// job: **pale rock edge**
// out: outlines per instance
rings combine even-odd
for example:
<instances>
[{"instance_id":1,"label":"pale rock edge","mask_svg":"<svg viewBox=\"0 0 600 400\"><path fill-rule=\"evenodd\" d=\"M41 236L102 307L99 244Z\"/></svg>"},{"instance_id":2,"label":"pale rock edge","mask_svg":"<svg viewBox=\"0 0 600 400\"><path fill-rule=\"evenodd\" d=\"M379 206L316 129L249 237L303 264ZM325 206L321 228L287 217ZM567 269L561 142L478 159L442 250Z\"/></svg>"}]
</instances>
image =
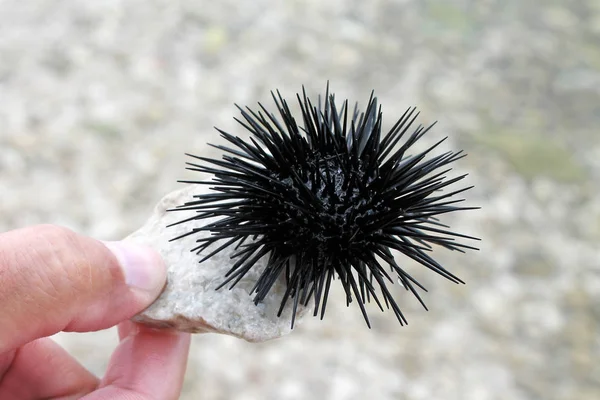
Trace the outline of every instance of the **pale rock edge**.
<instances>
[{"instance_id":1,"label":"pale rock edge","mask_svg":"<svg viewBox=\"0 0 600 400\"><path fill-rule=\"evenodd\" d=\"M200 264L200 256L190 250L196 247L196 239L210 234L202 232L174 241L170 240L187 232L195 226L206 221L191 221L167 228L168 225L193 216L195 211L166 211L181 205L210 190L204 185L188 185L184 189L167 194L156 206L153 213L144 226L123 240L150 246L160 253L167 265L168 275L166 287L157 300L145 310L133 318L134 321L158 328L171 328L185 332L198 333L212 332L230 335L252 342L259 342L277 338L291 332L292 301L288 301L281 317L276 317L286 286L282 278L275 284L263 302L258 305L254 304L250 292L266 263L266 256L261 259L231 291L228 286L215 290L223 281L232 264L230 257L234 250L233 247L224 250ZM295 322L300 321L305 310L300 307ZM221 244L216 243L214 249ZM204 253L209 254L210 248Z\"/></svg>"}]
</instances>

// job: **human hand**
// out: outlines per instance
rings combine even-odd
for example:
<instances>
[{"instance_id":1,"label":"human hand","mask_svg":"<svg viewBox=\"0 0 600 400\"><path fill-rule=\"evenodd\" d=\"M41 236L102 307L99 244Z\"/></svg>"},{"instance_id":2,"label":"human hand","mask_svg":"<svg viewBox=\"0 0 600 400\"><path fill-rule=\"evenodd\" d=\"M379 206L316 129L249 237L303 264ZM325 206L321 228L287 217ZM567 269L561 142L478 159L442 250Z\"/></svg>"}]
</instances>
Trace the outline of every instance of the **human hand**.
<instances>
[{"instance_id":1,"label":"human hand","mask_svg":"<svg viewBox=\"0 0 600 400\"><path fill-rule=\"evenodd\" d=\"M64 228L43 225L7 232L0 235L0 399L7 400L51 399L83 399L90 400L113 399L139 400L146 399L177 399L180 393L190 344L190 335L177 332L156 330L128 321L131 317L144 309L159 295L166 281L166 269L158 254L148 249L118 242L104 243L75 233ZM112 355L106 375L101 380L89 372L48 336L58 332L87 332L109 328L118 324L120 343Z\"/></svg>"}]
</instances>

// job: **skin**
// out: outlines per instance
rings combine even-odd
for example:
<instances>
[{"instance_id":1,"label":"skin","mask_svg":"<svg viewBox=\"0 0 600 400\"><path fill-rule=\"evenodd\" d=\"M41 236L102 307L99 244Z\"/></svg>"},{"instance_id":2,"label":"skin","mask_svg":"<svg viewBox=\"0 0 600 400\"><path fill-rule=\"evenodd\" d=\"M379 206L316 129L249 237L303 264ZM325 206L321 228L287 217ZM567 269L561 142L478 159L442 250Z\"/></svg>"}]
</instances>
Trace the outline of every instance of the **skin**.
<instances>
[{"instance_id":1,"label":"skin","mask_svg":"<svg viewBox=\"0 0 600 400\"><path fill-rule=\"evenodd\" d=\"M122 259L115 255L113 246L56 226L35 226L0 234L0 400L58 399L115 400L178 399L181 390L190 344L190 334L164 330L156 330L128 321L131 317L146 308L160 293L166 281L165 267L157 253L146 248L147 267L152 269L152 277L142 280L144 289L126 283ZM120 342L111 357L108 369L102 379L94 376L48 336L60 332L87 332L110 328L117 325Z\"/></svg>"}]
</instances>

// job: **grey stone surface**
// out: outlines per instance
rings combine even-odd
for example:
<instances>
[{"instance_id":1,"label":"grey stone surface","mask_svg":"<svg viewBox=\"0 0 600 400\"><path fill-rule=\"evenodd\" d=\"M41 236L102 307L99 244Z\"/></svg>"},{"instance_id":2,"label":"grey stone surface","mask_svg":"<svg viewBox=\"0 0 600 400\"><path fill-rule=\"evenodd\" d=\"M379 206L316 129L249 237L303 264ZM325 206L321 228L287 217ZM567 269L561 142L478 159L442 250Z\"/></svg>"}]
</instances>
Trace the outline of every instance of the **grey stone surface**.
<instances>
[{"instance_id":1,"label":"grey stone surface","mask_svg":"<svg viewBox=\"0 0 600 400\"><path fill-rule=\"evenodd\" d=\"M278 88L290 98L305 84L310 94L321 92L328 78L338 97L365 102L372 88L378 94L387 128L410 105L421 109L420 122L440 121L425 140L431 143L449 135L448 148L464 148L470 155L457 165L457 172L470 172L468 202L483 209L444 220L455 228L483 239L481 251L467 256L435 250L434 257L468 283L455 287L403 258L399 261L430 290L424 298L431 311L425 313L407 293L397 292L410 325L401 329L391 314L372 313L373 330L367 330L358 310L345 307L343 294L335 287L324 321L308 317L294 333L278 340L255 344L224 335L195 335L182 399L291 400L297 399L592 400L600 398L600 224L600 3L596 0L375 0L371 1L275 0L238 1L154 0L138 1L0 0L0 230L41 222L59 223L101 239L116 240L142 225L163 194L179 188L176 179L198 178L183 171L185 152L215 157L207 142L223 144L212 126L244 136L232 118L238 115L233 105L269 104L269 89ZM84 335L66 334L55 338L94 372L101 375L118 338L113 330Z\"/></svg>"},{"instance_id":2,"label":"grey stone surface","mask_svg":"<svg viewBox=\"0 0 600 400\"><path fill-rule=\"evenodd\" d=\"M172 328L182 331L196 333L204 333L211 332L232 335L254 343L277 338L291 331L292 304L287 304L281 316L277 316L281 300L286 289L285 281L279 279L261 304L254 305L251 290L265 266L265 258L260 259L250 271L230 291L228 286L215 290L224 280L227 272L232 266L231 256L235 251L233 246L222 251L200 264L199 260L223 243L214 244L199 254L189 251L197 246L196 240L211 235L207 232L187 236L175 241L170 240L189 232L193 228L198 226L198 222L192 221L168 227L170 225L193 216L196 211L166 211L194 200L194 196L205 193L210 189L205 185L189 185L184 188L166 195L156 206L148 221L139 229L125 238L125 240L150 246L160 253L167 266L168 275L166 287L160 297L148 308L134 318L135 321L159 328ZM303 311L301 307L295 321L300 322ZM208 223L212 220L203 220L202 223Z\"/></svg>"}]
</instances>

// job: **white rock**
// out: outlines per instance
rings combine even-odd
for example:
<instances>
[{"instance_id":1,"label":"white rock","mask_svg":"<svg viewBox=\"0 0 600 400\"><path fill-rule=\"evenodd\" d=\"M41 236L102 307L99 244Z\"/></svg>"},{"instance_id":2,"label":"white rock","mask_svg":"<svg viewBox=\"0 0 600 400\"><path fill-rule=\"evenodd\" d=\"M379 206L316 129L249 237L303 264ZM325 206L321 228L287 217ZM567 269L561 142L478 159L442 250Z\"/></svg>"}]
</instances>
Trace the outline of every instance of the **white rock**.
<instances>
[{"instance_id":1,"label":"white rock","mask_svg":"<svg viewBox=\"0 0 600 400\"><path fill-rule=\"evenodd\" d=\"M168 225L194 215L194 211L167 212L167 210L191 201L193 197L210 190L203 185L190 185L183 189L166 195L156 206L153 214L142 228L130 235L125 240L151 246L161 254L167 265L168 273L167 285L158 299L148 308L134 318L135 322L140 322L159 328L170 328L193 333L216 332L235 336L253 342L259 342L279 337L291 331L292 301L289 301L281 317L276 317L286 286L282 278L276 283L262 303L255 305L250 292L266 263L266 257L260 260L231 291L228 286L215 290L225 280L225 274L233 264L230 257L234 248L226 249L200 264L202 256L190 251L197 245L196 240L201 237L207 237L209 233L203 232L170 242L170 240L198 226L199 221L193 221L170 227ZM301 318L303 310L298 311L296 322ZM201 254L209 254L209 248ZM221 244L216 243L214 249Z\"/></svg>"}]
</instances>

